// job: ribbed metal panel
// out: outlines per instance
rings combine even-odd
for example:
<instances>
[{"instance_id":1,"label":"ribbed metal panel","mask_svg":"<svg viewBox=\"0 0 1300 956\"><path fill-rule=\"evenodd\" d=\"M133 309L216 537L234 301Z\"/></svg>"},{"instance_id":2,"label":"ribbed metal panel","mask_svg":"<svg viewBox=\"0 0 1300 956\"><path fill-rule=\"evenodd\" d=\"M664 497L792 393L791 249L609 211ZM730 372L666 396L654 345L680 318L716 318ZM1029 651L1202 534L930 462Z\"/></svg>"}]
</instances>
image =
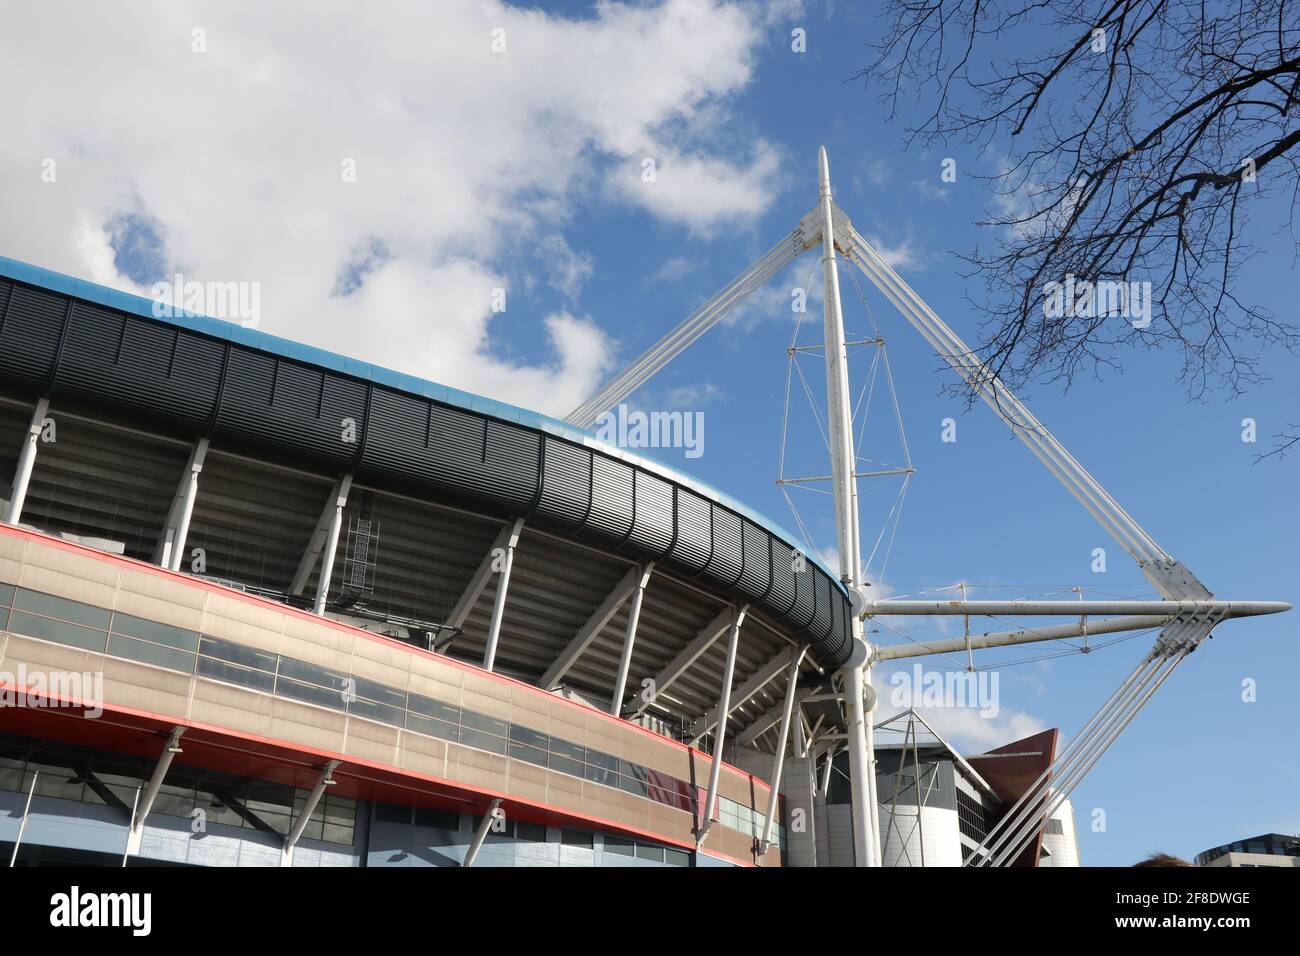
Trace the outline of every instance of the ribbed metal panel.
<instances>
[{"instance_id":1,"label":"ribbed metal panel","mask_svg":"<svg viewBox=\"0 0 1300 956\"><path fill-rule=\"evenodd\" d=\"M677 488L677 506L678 536L668 556L675 565L690 575L696 574L707 565L712 555L712 511L710 503L687 489Z\"/></svg>"},{"instance_id":2,"label":"ribbed metal panel","mask_svg":"<svg viewBox=\"0 0 1300 956\"><path fill-rule=\"evenodd\" d=\"M668 482L643 471L637 471L635 482L636 503L634 527L628 545L648 557L657 558L663 555L672 543L674 526L673 507L673 488Z\"/></svg>"},{"instance_id":3,"label":"ribbed metal panel","mask_svg":"<svg viewBox=\"0 0 1300 956\"><path fill-rule=\"evenodd\" d=\"M795 594L794 549L784 542L773 538L771 542L772 562L772 587L765 604L776 619L780 620L789 613L794 604Z\"/></svg>"},{"instance_id":4,"label":"ribbed metal panel","mask_svg":"<svg viewBox=\"0 0 1300 956\"><path fill-rule=\"evenodd\" d=\"M626 464L596 454L593 459L593 475L592 510L582 536L618 543L624 541L632 527L634 502L632 468Z\"/></svg>"},{"instance_id":5,"label":"ribbed metal panel","mask_svg":"<svg viewBox=\"0 0 1300 956\"><path fill-rule=\"evenodd\" d=\"M730 590L740 578L743 568L743 559L741 545L740 518L716 504L712 506L713 548L713 558L702 574L704 578L712 580L725 590Z\"/></svg>"},{"instance_id":6,"label":"ribbed metal panel","mask_svg":"<svg viewBox=\"0 0 1300 956\"><path fill-rule=\"evenodd\" d=\"M15 287L4 313L4 326L0 333L0 375L28 389L44 389L52 369L68 304L66 297L20 285Z\"/></svg>"},{"instance_id":7,"label":"ribbed metal panel","mask_svg":"<svg viewBox=\"0 0 1300 956\"><path fill-rule=\"evenodd\" d=\"M74 305L53 389L54 397L67 397L109 406L159 423L176 425L195 433L203 431L217 397L223 348L216 342L172 328L129 321L120 313L79 302Z\"/></svg>"},{"instance_id":8,"label":"ribbed metal panel","mask_svg":"<svg viewBox=\"0 0 1300 956\"><path fill-rule=\"evenodd\" d=\"M744 571L738 584L738 590L742 591L752 603L763 603L771 586L771 575L769 545L772 537L749 520L742 520L742 551L744 559Z\"/></svg>"},{"instance_id":9,"label":"ribbed metal panel","mask_svg":"<svg viewBox=\"0 0 1300 956\"><path fill-rule=\"evenodd\" d=\"M812 562L805 562L804 570L794 575L795 593L795 602L787 617L790 624L797 630L805 629L812 622L815 611L815 598L814 585L819 575Z\"/></svg>"},{"instance_id":10,"label":"ribbed metal panel","mask_svg":"<svg viewBox=\"0 0 1300 956\"><path fill-rule=\"evenodd\" d=\"M543 475L543 487L536 513L538 520L566 533L575 530L583 523L590 507L591 467L592 454L588 451L546 436Z\"/></svg>"},{"instance_id":11,"label":"ribbed metal panel","mask_svg":"<svg viewBox=\"0 0 1300 956\"><path fill-rule=\"evenodd\" d=\"M831 633L831 613L830 608L832 591L830 581L824 576L819 574L814 577L816 600L816 612L813 619L808 628L809 633L813 640L821 641L827 638Z\"/></svg>"},{"instance_id":12,"label":"ribbed metal panel","mask_svg":"<svg viewBox=\"0 0 1300 956\"><path fill-rule=\"evenodd\" d=\"M514 425L489 419L487 423L486 447L487 451L482 475L483 481L482 491L491 496L498 504L514 513L522 513L530 507L538 492L540 435Z\"/></svg>"}]
</instances>

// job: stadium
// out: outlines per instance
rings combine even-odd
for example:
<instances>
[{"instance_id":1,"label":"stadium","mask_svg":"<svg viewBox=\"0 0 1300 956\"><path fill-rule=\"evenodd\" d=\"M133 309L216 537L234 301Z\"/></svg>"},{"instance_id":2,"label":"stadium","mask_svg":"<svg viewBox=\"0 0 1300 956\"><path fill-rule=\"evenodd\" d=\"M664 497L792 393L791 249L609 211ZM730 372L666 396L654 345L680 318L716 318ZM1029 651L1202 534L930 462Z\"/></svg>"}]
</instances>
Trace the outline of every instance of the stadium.
<instances>
[{"instance_id":1,"label":"stadium","mask_svg":"<svg viewBox=\"0 0 1300 956\"><path fill-rule=\"evenodd\" d=\"M0 260L0 755L0 845L13 865L510 866L1078 866L1071 793L1171 674L1226 619L1287 611L1286 602L1220 600L1148 535L891 268L832 201L825 150L820 153L820 204L772 249L562 421L12 260ZM852 419L837 260L860 269L1134 559L1160 600L873 600L863 578ZM586 429L683 350L783 266L821 247L827 400L839 574L800 549L797 538L729 496ZM976 755L960 755L912 708L875 724L874 664L944 654L983 649L1083 637L1160 630L1152 648L1063 749L1054 729ZM874 646L863 622L889 615L965 618L963 637ZM1069 618L1072 622L971 634L971 617Z\"/></svg>"}]
</instances>

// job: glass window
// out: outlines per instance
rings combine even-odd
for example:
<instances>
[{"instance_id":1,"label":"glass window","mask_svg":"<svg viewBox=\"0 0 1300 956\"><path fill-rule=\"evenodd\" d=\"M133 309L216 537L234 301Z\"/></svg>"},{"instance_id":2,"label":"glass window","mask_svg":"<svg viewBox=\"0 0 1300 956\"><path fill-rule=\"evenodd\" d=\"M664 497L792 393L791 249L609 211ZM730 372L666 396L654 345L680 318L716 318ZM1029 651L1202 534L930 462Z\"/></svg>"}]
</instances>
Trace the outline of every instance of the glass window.
<instances>
[{"instance_id":1,"label":"glass window","mask_svg":"<svg viewBox=\"0 0 1300 956\"><path fill-rule=\"evenodd\" d=\"M418 826L439 829L455 832L459 829L459 812L417 807L414 810L414 824Z\"/></svg>"},{"instance_id":2,"label":"glass window","mask_svg":"<svg viewBox=\"0 0 1300 956\"><path fill-rule=\"evenodd\" d=\"M313 664L286 657L280 657L279 675L297 681L335 690L341 692L350 687L346 682L351 676ZM355 684L351 689L355 690Z\"/></svg>"},{"instance_id":3,"label":"glass window","mask_svg":"<svg viewBox=\"0 0 1300 956\"><path fill-rule=\"evenodd\" d=\"M363 678L353 676L353 692L359 697L403 710L407 707L406 694L394 688Z\"/></svg>"},{"instance_id":4,"label":"glass window","mask_svg":"<svg viewBox=\"0 0 1300 956\"><path fill-rule=\"evenodd\" d=\"M578 761L552 753L549 758L549 767L553 770L581 778L585 772L585 765Z\"/></svg>"},{"instance_id":5,"label":"glass window","mask_svg":"<svg viewBox=\"0 0 1300 956\"><path fill-rule=\"evenodd\" d=\"M109 638L108 654L187 673L194 673L196 657L194 653L115 634Z\"/></svg>"},{"instance_id":6,"label":"glass window","mask_svg":"<svg viewBox=\"0 0 1300 956\"><path fill-rule=\"evenodd\" d=\"M23 610L73 623L104 630L108 629L112 612L85 604L24 589L18 589L13 605L16 609Z\"/></svg>"},{"instance_id":7,"label":"glass window","mask_svg":"<svg viewBox=\"0 0 1300 956\"><path fill-rule=\"evenodd\" d=\"M548 754L544 750L512 742L509 746L509 756L542 767L546 767L548 763Z\"/></svg>"},{"instance_id":8,"label":"glass window","mask_svg":"<svg viewBox=\"0 0 1300 956\"><path fill-rule=\"evenodd\" d=\"M457 707L429 698L410 693L407 705L407 710L421 715L456 724L460 723L461 709Z\"/></svg>"},{"instance_id":9,"label":"glass window","mask_svg":"<svg viewBox=\"0 0 1300 956\"><path fill-rule=\"evenodd\" d=\"M568 829L561 829L561 844L568 846L581 847L587 849L594 849L594 837L592 833L578 830Z\"/></svg>"},{"instance_id":10,"label":"glass window","mask_svg":"<svg viewBox=\"0 0 1300 956\"><path fill-rule=\"evenodd\" d=\"M356 699L349 702L348 707L348 712L354 715L399 727L403 727L405 720L405 710L363 699Z\"/></svg>"},{"instance_id":11,"label":"glass window","mask_svg":"<svg viewBox=\"0 0 1300 956\"><path fill-rule=\"evenodd\" d=\"M277 656L220 639L203 635L200 640L199 653L205 656L271 673L276 671Z\"/></svg>"},{"instance_id":12,"label":"glass window","mask_svg":"<svg viewBox=\"0 0 1300 956\"><path fill-rule=\"evenodd\" d=\"M461 730L459 743L468 746L504 755L507 751L507 742L504 738L472 729L465 725Z\"/></svg>"},{"instance_id":13,"label":"glass window","mask_svg":"<svg viewBox=\"0 0 1300 956\"><path fill-rule=\"evenodd\" d=\"M468 710L463 710L461 720L463 727L503 737L508 736L509 726L507 722Z\"/></svg>"},{"instance_id":14,"label":"glass window","mask_svg":"<svg viewBox=\"0 0 1300 956\"><path fill-rule=\"evenodd\" d=\"M606 836L604 839L604 848L606 853L622 856L630 857L635 856L636 844L632 841L620 837Z\"/></svg>"},{"instance_id":15,"label":"glass window","mask_svg":"<svg viewBox=\"0 0 1300 956\"><path fill-rule=\"evenodd\" d=\"M516 825L515 834L517 840L524 842L546 843L546 825L519 821Z\"/></svg>"},{"instance_id":16,"label":"glass window","mask_svg":"<svg viewBox=\"0 0 1300 956\"><path fill-rule=\"evenodd\" d=\"M550 752L574 761L585 762L586 758L586 748L557 738L551 737L549 747Z\"/></svg>"},{"instance_id":17,"label":"glass window","mask_svg":"<svg viewBox=\"0 0 1300 956\"><path fill-rule=\"evenodd\" d=\"M411 807L383 803L375 803L375 819L381 822L407 824L411 822Z\"/></svg>"},{"instance_id":18,"label":"glass window","mask_svg":"<svg viewBox=\"0 0 1300 956\"><path fill-rule=\"evenodd\" d=\"M613 774L617 774L619 767L619 762L616 758L595 750L587 750L587 763L591 765L608 771Z\"/></svg>"},{"instance_id":19,"label":"glass window","mask_svg":"<svg viewBox=\"0 0 1300 956\"><path fill-rule=\"evenodd\" d=\"M188 631L125 614L118 613L113 616L112 632L192 652L197 650L199 638L197 632Z\"/></svg>"},{"instance_id":20,"label":"glass window","mask_svg":"<svg viewBox=\"0 0 1300 956\"><path fill-rule=\"evenodd\" d=\"M200 656L197 660L197 673L202 676L255 689L269 693L273 691L275 678L273 673L243 667L206 657Z\"/></svg>"},{"instance_id":21,"label":"glass window","mask_svg":"<svg viewBox=\"0 0 1300 956\"><path fill-rule=\"evenodd\" d=\"M9 606L12 602L15 592L15 588L11 585L0 583L0 606Z\"/></svg>"},{"instance_id":22,"label":"glass window","mask_svg":"<svg viewBox=\"0 0 1300 956\"><path fill-rule=\"evenodd\" d=\"M617 787L619 779L617 773L595 766L587 765L585 769L585 777L588 781L612 787Z\"/></svg>"},{"instance_id":23,"label":"glass window","mask_svg":"<svg viewBox=\"0 0 1300 956\"><path fill-rule=\"evenodd\" d=\"M276 680L275 691L276 695L282 696L338 710L344 710L344 701L340 691L300 683L291 680L287 680L282 676Z\"/></svg>"},{"instance_id":24,"label":"glass window","mask_svg":"<svg viewBox=\"0 0 1300 956\"><path fill-rule=\"evenodd\" d=\"M8 629L12 632L39 639L46 640L100 653L104 652L107 640L106 632L17 611L11 613Z\"/></svg>"},{"instance_id":25,"label":"glass window","mask_svg":"<svg viewBox=\"0 0 1300 956\"><path fill-rule=\"evenodd\" d=\"M459 727L455 724L420 716L414 713L407 712L406 717L406 729L454 742L459 739Z\"/></svg>"},{"instance_id":26,"label":"glass window","mask_svg":"<svg viewBox=\"0 0 1300 956\"><path fill-rule=\"evenodd\" d=\"M665 848L666 863L671 866L686 867L690 867L690 856L689 852L682 850L670 848Z\"/></svg>"},{"instance_id":27,"label":"glass window","mask_svg":"<svg viewBox=\"0 0 1300 956\"><path fill-rule=\"evenodd\" d=\"M517 724L511 724L509 735L511 741L546 751L549 746L549 736Z\"/></svg>"},{"instance_id":28,"label":"glass window","mask_svg":"<svg viewBox=\"0 0 1300 956\"><path fill-rule=\"evenodd\" d=\"M637 843L636 846L636 858L663 863L664 859L664 848L660 847Z\"/></svg>"}]
</instances>

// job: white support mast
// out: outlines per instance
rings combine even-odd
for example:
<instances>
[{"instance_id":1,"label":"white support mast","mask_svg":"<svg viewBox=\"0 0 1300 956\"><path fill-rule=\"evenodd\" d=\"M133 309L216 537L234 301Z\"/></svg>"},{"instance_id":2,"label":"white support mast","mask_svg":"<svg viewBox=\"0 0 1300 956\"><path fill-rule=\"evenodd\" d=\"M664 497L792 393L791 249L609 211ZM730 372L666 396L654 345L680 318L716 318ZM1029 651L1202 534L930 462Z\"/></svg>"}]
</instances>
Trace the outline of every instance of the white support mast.
<instances>
[{"instance_id":1,"label":"white support mast","mask_svg":"<svg viewBox=\"0 0 1300 956\"><path fill-rule=\"evenodd\" d=\"M831 189L826 148L819 148L819 176L824 288L824 348L827 378L828 425L841 581L854 593L861 587L861 564L851 400L848 377L847 358L834 237ZM848 750L850 762L855 859L858 865L879 866L875 834L878 816L875 797L872 729L865 712L864 700L867 678L866 654L857 654L844 669ZM865 649L862 620L855 614L852 621L853 641Z\"/></svg>"}]
</instances>

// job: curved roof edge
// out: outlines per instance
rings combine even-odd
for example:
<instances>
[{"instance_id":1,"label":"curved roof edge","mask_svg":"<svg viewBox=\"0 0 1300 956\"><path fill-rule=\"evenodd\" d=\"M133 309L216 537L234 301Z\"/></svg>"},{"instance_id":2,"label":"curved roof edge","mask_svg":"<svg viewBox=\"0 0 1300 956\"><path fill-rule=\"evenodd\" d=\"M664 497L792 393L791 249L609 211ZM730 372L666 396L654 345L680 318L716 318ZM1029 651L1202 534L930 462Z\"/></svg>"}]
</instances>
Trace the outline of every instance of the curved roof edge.
<instances>
[{"instance_id":1,"label":"curved roof edge","mask_svg":"<svg viewBox=\"0 0 1300 956\"><path fill-rule=\"evenodd\" d=\"M816 553L805 553L797 537L773 520L730 495L671 466L600 440L594 433L546 415L506 403L240 325L236 323L172 307L169 314L157 314L154 300L0 255L0 276L256 349L464 409L546 432L628 462L683 486L748 519L803 553L847 596L837 571L832 571Z\"/></svg>"}]
</instances>

